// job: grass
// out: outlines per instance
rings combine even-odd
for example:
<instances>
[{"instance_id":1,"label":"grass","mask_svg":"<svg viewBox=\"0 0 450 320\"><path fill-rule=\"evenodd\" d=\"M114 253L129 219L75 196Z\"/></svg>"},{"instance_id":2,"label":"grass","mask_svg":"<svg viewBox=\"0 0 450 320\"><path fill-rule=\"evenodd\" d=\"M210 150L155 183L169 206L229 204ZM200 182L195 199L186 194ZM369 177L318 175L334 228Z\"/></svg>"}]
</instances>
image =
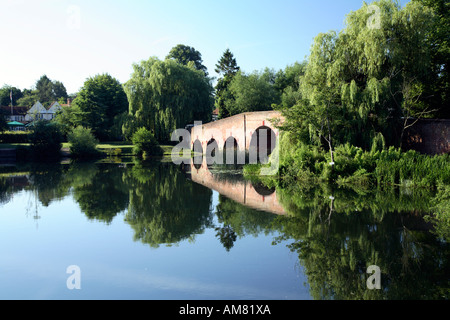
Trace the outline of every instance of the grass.
<instances>
[{"instance_id":1,"label":"grass","mask_svg":"<svg viewBox=\"0 0 450 320\"><path fill-rule=\"evenodd\" d=\"M113 156L130 157L134 156L133 150L133 146L130 142L116 141L111 142L102 142L97 145L97 149L103 153L109 156ZM0 143L0 149L13 149L22 146L29 146L29 143ZM167 145L160 145L163 150L163 156L170 156L172 151L173 146ZM68 151L70 147L70 143L65 142L61 144L63 150Z\"/></svg>"},{"instance_id":2,"label":"grass","mask_svg":"<svg viewBox=\"0 0 450 320\"><path fill-rule=\"evenodd\" d=\"M107 142L101 143L97 145L97 149L102 152L108 154L106 155L127 156L133 156L133 145L127 142L124 142L120 141L118 142Z\"/></svg>"},{"instance_id":3,"label":"grass","mask_svg":"<svg viewBox=\"0 0 450 320\"><path fill-rule=\"evenodd\" d=\"M129 157L135 156L133 150L133 144L126 142L118 141L120 142L104 142L97 145L97 149L104 153L108 155L116 156ZM163 156L170 156L173 146L167 145L163 145L159 146L163 149Z\"/></svg>"},{"instance_id":4,"label":"grass","mask_svg":"<svg viewBox=\"0 0 450 320\"><path fill-rule=\"evenodd\" d=\"M0 143L0 149L12 149L16 148L20 146L28 146L31 144L27 143Z\"/></svg>"}]
</instances>

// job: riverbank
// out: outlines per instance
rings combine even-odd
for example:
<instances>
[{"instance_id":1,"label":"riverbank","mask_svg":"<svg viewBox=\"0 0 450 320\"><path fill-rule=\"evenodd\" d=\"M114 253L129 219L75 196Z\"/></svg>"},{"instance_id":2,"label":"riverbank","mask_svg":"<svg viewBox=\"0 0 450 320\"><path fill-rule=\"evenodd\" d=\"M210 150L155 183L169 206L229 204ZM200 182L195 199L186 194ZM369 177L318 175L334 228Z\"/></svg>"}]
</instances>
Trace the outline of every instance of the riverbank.
<instances>
[{"instance_id":1,"label":"riverbank","mask_svg":"<svg viewBox=\"0 0 450 320\"><path fill-rule=\"evenodd\" d=\"M134 157L133 146L131 143L122 141L114 141L110 142L102 142L97 145L97 149L99 152L99 158L113 158L130 157ZM29 155L30 143L0 143L0 153L3 150L16 150L16 161L29 161ZM61 149L61 159L71 159L70 143L64 142ZM173 146L167 145L161 145L163 152L163 156L170 156Z\"/></svg>"},{"instance_id":2,"label":"riverbank","mask_svg":"<svg viewBox=\"0 0 450 320\"><path fill-rule=\"evenodd\" d=\"M261 176L261 170L265 165L244 165L243 174L245 178L254 181L259 181L269 187L275 188L286 197L291 198L295 195L293 203L297 206L301 203L313 201L315 193L311 191L319 185L321 190L327 190L326 195L332 212L336 212L336 206L352 211L362 206L340 201L344 197L337 197L338 193L344 190L362 195L365 200L369 195L379 193L407 195L427 194L425 198L431 199L423 206L424 218L433 224L437 234L446 241L450 241L450 154L445 154L432 156L421 154L415 151L402 151L393 147L389 148L374 149L367 151L347 144L336 148L334 154L334 163L330 163L329 153L312 146L302 145L286 148L286 141L282 141L279 156L279 168L276 175L270 176ZM395 200L388 205L395 208Z\"/></svg>"},{"instance_id":3,"label":"riverbank","mask_svg":"<svg viewBox=\"0 0 450 320\"><path fill-rule=\"evenodd\" d=\"M450 185L450 155L446 154L430 156L412 150L404 151L398 148L375 147L369 151L347 144L339 146L334 150L334 162L331 161L329 152L314 146L306 145L291 145L288 139L282 137L277 159L270 159L269 161L278 161L278 170L276 176L263 177L260 173L264 165L244 165L244 175L253 179L261 179L267 182L271 181L283 185L299 182L314 183L334 183L340 186L355 186L359 188L379 188L395 186L415 188L431 188L436 189L439 184Z\"/></svg>"}]
</instances>

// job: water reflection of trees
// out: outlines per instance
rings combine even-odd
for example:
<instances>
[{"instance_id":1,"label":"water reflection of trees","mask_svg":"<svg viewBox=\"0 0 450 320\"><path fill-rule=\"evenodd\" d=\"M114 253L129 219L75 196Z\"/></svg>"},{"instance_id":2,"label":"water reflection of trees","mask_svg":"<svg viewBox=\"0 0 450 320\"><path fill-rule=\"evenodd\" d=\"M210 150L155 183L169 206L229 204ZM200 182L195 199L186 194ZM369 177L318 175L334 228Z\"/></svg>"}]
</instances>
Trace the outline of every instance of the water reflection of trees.
<instances>
[{"instance_id":1,"label":"water reflection of trees","mask_svg":"<svg viewBox=\"0 0 450 320\"><path fill-rule=\"evenodd\" d=\"M387 192L372 191L360 194L347 190L331 190L327 188L309 189L290 188L279 192L285 208L290 212L290 217L278 217L273 225L281 234L277 241L287 240L291 242L289 246L292 251L296 252L308 278L311 294L316 299L448 299L450 287L449 278L450 264L448 243L439 240L431 232L423 217L429 208L432 195L427 192L415 193L405 193L398 190ZM370 264L380 266L382 273L382 290L368 290L366 286L367 268Z\"/></svg>"},{"instance_id":2,"label":"water reflection of trees","mask_svg":"<svg viewBox=\"0 0 450 320\"><path fill-rule=\"evenodd\" d=\"M76 167L72 167L69 173L72 181L73 191L73 197L88 218L111 223L116 215L127 207L129 198L128 189L122 178L125 172L124 169L114 165L104 166L100 171L95 165L81 164Z\"/></svg>"},{"instance_id":3,"label":"water reflection of trees","mask_svg":"<svg viewBox=\"0 0 450 320\"><path fill-rule=\"evenodd\" d=\"M155 247L161 244L173 244L193 237L212 225L211 201L212 191L206 188L185 179L182 172L171 164L157 163L151 163L143 164L138 162L126 169L123 165L112 164L76 163L69 165L27 165L13 170L22 172L22 176L28 183L20 188L12 182L13 171L0 176L0 199L4 202L8 202L12 194L21 190L27 190L32 191L36 198L43 206L47 206L53 201L60 200L71 194L83 213L90 219L110 224L118 214L124 212L125 219L135 232L134 238Z\"/></svg>"},{"instance_id":4,"label":"water reflection of trees","mask_svg":"<svg viewBox=\"0 0 450 320\"><path fill-rule=\"evenodd\" d=\"M285 189L278 189L276 193L289 215L285 216L267 215L239 204L225 197L220 196L216 214L223 226L217 236L228 251L234 246L233 233L240 237L278 231L273 244L287 243L290 250L298 255L299 263L307 276L311 294L314 299L448 299L450 295L450 253L448 243L439 239L429 230L432 226L423 219L424 215L428 214L435 195L427 190L416 191L395 189L383 192L378 190L367 191L337 189L327 185L311 187L298 185ZM382 290L369 290L366 285L367 269L371 265L376 265L381 268Z\"/></svg>"},{"instance_id":5,"label":"water reflection of trees","mask_svg":"<svg viewBox=\"0 0 450 320\"><path fill-rule=\"evenodd\" d=\"M170 164L159 163L150 165L137 163L131 170L127 171L126 179L130 190L130 198L128 210L126 216L126 220L135 231L135 239L156 247L161 244L173 244L192 237L203 232L205 228L212 226L211 202L212 190L194 183L186 179L178 168Z\"/></svg>"},{"instance_id":6,"label":"water reflection of trees","mask_svg":"<svg viewBox=\"0 0 450 320\"><path fill-rule=\"evenodd\" d=\"M200 233L211 224L211 190L186 180L178 169L172 165L158 162L150 163L143 163L137 162L127 168L116 165L102 165L101 170L95 165L83 164L73 170L78 170L79 174L73 171L71 177L73 184L73 196L87 217L110 223L118 213L125 212L125 219L134 231L134 241L140 241L153 247L157 247L162 244L170 245L191 238Z\"/></svg>"},{"instance_id":7,"label":"water reflection of trees","mask_svg":"<svg viewBox=\"0 0 450 320\"><path fill-rule=\"evenodd\" d=\"M440 240L429 230L430 226L423 218L435 204L436 196L429 191L414 192L410 190L393 189L385 192L377 191L346 190L323 185L314 187L297 185L277 190L277 194L288 216L277 216L252 209L220 195L215 214L220 226L213 226L211 207L212 191L187 179L177 167L165 163L134 164L125 169L122 165L85 163L62 166L32 166L14 169L25 173L12 172L0 175L0 201L5 204L15 192L22 190L32 190L44 207L71 194L84 214L90 219L111 223L118 214L123 213L126 221L134 231L134 239L154 247L164 244L169 245L191 238L209 228L215 227L217 238L227 250L231 250L239 237L274 234L274 245L283 245L287 242L290 250L298 255L299 262L308 279L311 294L314 299L448 299L450 295L449 273L450 269L448 242ZM368 265L378 265L382 272L382 290L368 290L366 286Z\"/></svg>"},{"instance_id":8,"label":"water reflection of trees","mask_svg":"<svg viewBox=\"0 0 450 320\"><path fill-rule=\"evenodd\" d=\"M272 232L271 225L275 217L275 215L250 208L236 202L224 196L219 195L219 203L216 207L216 214L218 221L221 225L215 228L217 237L227 251L229 251L233 246L238 237L240 238L251 235L252 236L257 236L262 233L266 235Z\"/></svg>"}]
</instances>

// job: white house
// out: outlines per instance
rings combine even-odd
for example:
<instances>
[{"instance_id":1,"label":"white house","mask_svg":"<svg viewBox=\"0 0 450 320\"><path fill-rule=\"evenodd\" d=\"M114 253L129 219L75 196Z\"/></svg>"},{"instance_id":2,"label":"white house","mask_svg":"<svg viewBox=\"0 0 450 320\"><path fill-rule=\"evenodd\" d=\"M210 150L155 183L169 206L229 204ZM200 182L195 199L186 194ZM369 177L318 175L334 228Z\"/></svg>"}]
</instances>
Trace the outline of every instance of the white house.
<instances>
[{"instance_id":1,"label":"white house","mask_svg":"<svg viewBox=\"0 0 450 320\"><path fill-rule=\"evenodd\" d=\"M52 120L56 116L57 112L61 110L62 108L62 107L58 102L54 102L47 111L47 116L48 114L49 118L48 120Z\"/></svg>"},{"instance_id":2,"label":"white house","mask_svg":"<svg viewBox=\"0 0 450 320\"><path fill-rule=\"evenodd\" d=\"M38 101L30 108L25 116L25 121L29 121L40 120L44 119L47 120L51 120L55 117L57 112L62 109L61 105L57 102L55 102L51 105L49 109L47 109Z\"/></svg>"}]
</instances>

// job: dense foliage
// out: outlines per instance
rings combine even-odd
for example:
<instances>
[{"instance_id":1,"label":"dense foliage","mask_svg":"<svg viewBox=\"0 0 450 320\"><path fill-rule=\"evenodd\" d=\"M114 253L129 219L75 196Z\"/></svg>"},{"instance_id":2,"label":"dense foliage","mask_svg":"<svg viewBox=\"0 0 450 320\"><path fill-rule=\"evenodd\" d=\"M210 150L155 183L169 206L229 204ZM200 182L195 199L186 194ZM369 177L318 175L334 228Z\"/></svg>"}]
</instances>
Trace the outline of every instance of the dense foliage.
<instances>
[{"instance_id":1,"label":"dense foliage","mask_svg":"<svg viewBox=\"0 0 450 320\"><path fill-rule=\"evenodd\" d=\"M367 149L371 147L373 139L380 133L384 136L387 144L400 146L404 132L410 124L406 119L423 117L431 111L421 99L424 92L423 84L432 72L431 65L431 47L427 41L428 35L433 29L434 15L432 10L416 2L409 3L403 8L391 0L382 0L371 4L379 8L378 26L370 26L371 13L367 4L347 16L345 29L338 33L333 31L320 34L315 38L304 74L300 79L297 97L294 105L284 110L287 121L284 129L292 133L301 141L325 147L329 152L333 162L333 152L336 146L347 143Z\"/></svg>"},{"instance_id":2,"label":"dense foliage","mask_svg":"<svg viewBox=\"0 0 450 320\"><path fill-rule=\"evenodd\" d=\"M431 110L437 110L430 115L439 118L443 118L450 119L450 58L450 0L413 0L433 10L434 16L433 26L426 39L427 44L430 48L431 64L431 71L427 80L423 84L423 93L421 97L421 102Z\"/></svg>"},{"instance_id":3,"label":"dense foliage","mask_svg":"<svg viewBox=\"0 0 450 320\"><path fill-rule=\"evenodd\" d=\"M57 123L42 120L34 123L32 128L32 132L29 137L29 139L31 146L31 152L34 159L38 161L57 160L59 159L63 141L64 137L62 131L60 127Z\"/></svg>"},{"instance_id":4,"label":"dense foliage","mask_svg":"<svg viewBox=\"0 0 450 320\"><path fill-rule=\"evenodd\" d=\"M65 110L60 117L60 121L67 124L73 128L81 126L91 129L93 134L100 140L117 140L120 136L120 132L114 131L115 125L118 120L122 118L123 114L127 112L128 106L127 97L120 82L108 74L100 74L86 80L77 97L74 101L74 105L68 110Z\"/></svg>"},{"instance_id":5,"label":"dense foliage","mask_svg":"<svg viewBox=\"0 0 450 320\"><path fill-rule=\"evenodd\" d=\"M263 111L272 110L272 105L280 103L280 93L274 88L275 78L275 74L271 70L267 69L262 72L253 72L250 74L246 74L240 71L233 77L228 89L233 99L229 99L225 101L225 106L229 113L229 115L236 115L244 112Z\"/></svg>"},{"instance_id":6,"label":"dense foliage","mask_svg":"<svg viewBox=\"0 0 450 320\"><path fill-rule=\"evenodd\" d=\"M220 75L215 88L216 92L215 97L215 106L219 111L219 119L224 118L245 112L264 111L275 109L289 108L297 102L297 93L299 82L299 77L304 74L306 63L296 63L276 72L268 68L261 71L254 71L250 73L246 73L239 68L233 55L228 48L216 65L216 72Z\"/></svg>"},{"instance_id":7,"label":"dense foliage","mask_svg":"<svg viewBox=\"0 0 450 320\"><path fill-rule=\"evenodd\" d=\"M78 159L87 159L95 157L99 155L97 148L98 141L92 133L90 129L79 126L73 129L67 136L70 147L71 157Z\"/></svg>"},{"instance_id":8,"label":"dense foliage","mask_svg":"<svg viewBox=\"0 0 450 320\"><path fill-rule=\"evenodd\" d=\"M130 80L124 86L129 102L129 114L124 127L124 136L129 139L138 128L143 127L152 132L159 142L170 141L170 135L175 130L197 121L209 122L211 118L213 103L212 95L213 91L210 81L203 72L196 69L192 61L186 66L178 63L171 59L162 61L154 57L133 65L134 71Z\"/></svg>"},{"instance_id":9,"label":"dense foliage","mask_svg":"<svg viewBox=\"0 0 450 320\"><path fill-rule=\"evenodd\" d=\"M194 48L186 45L179 44L172 49L166 57L166 59L172 59L181 64L187 66L189 62L193 62L196 69L204 72L206 77L208 75L207 68L203 65L203 61L201 53Z\"/></svg>"},{"instance_id":10,"label":"dense foliage","mask_svg":"<svg viewBox=\"0 0 450 320\"><path fill-rule=\"evenodd\" d=\"M39 100L45 107L49 107L53 102L58 101L65 103L68 97L67 91L63 83L59 81L49 79L46 75L42 75L36 82L33 88L21 90L18 88L7 85L4 85L0 90L0 106L9 106L12 102L13 106L33 106ZM12 93L12 101L10 96Z\"/></svg>"},{"instance_id":11,"label":"dense foliage","mask_svg":"<svg viewBox=\"0 0 450 320\"><path fill-rule=\"evenodd\" d=\"M234 98L232 94L229 89L230 84L234 77L240 69L237 63L236 59L233 54L229 49L226 49L222 56L216 65L215 71L219 76L215 89L215 106L219 111L219 119L225 118L230 116L230 112L227 108L227 105L233 104Z\"/></svg>"},{"instance_id":12,"label":"dense foliage","mask_svg":"<svg viewBox=\"0 0 450 320\"><path fill-rule=\"evenodd\" d=\"M158 142L154 136L150 131L145 128L140 128L133 134L132 138L132 142L134 146L134 150L133 151L135 155L141 158L146 158L152 156L160 156L163 152Z\"/></svg>"},{"instance_id":13,"label":"dense foliage","mask_svg":"<svg viewBox=\"0 0 450 320\"><path fill-rule=\"evenodd\" d=\"M342 184L354 184L367 187L379 187L400 185L432 188L436 188L439 182L450 184L450 169L448 165L450 159L449 155L431 156L420 154L414 151L403 152L393 147L383 149L383 143L376 140L370 152L347 144L338 146L335 151L335 166L329 166L330 158L328 153L315 146L300 144L294 145L287 134L282 136L281 141L280 169L279 173L286 181L299 180L310 180L336 182Z\"/></svg>"}]
</instances>

